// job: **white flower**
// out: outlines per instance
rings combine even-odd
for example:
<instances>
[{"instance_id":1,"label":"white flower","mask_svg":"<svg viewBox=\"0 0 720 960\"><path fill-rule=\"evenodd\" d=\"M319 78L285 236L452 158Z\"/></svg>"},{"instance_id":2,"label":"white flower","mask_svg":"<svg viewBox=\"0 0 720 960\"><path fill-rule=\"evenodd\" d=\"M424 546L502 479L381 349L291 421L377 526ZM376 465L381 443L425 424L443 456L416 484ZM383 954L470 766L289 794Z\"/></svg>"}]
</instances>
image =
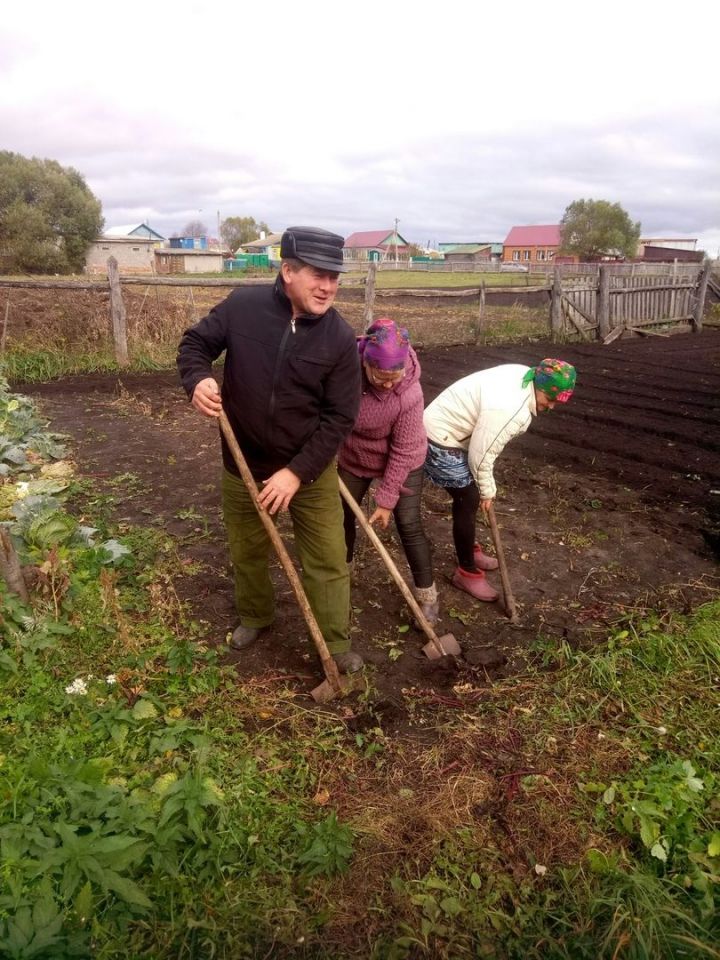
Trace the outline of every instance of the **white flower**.
<instances>
[{"instance_id":1,"label":"white flower","mask_svg":"<svg viewBox=\"0 0 720 960\"><path fill-rule=\"evenodd\" d=\"M116 676L113 674L109 674L111 675L106 676L105 681L108 686L112 686L112 685L116 684L117 680Z\"/></svg>"},{"instance_id":2,"label":"white flower","mask_svg":"<svg viewBox=\"0 0 720 960\"><path fill-rule=\"evenodd\" d=\"M547 866L537 863L536 863L534 868L535 872L538 876L544 876L547 872Z\"/></svg>"},{"instance_id":3,"label":"white flower","mask_svg":"<svg viewBox=\"0 0 720 960\"><path fill-rule=\"evenodd\" d=\"M65 687L65 692L70 695L79 695L83 696L87 695L88 690L86 682L81 678L76 678L72 683Z\"/></svg>"},{"instance_id":4,"label":"white flower","mask_svg":"<svg viewBox=\"0 0 720 960\"><path fill-rule=\"evenodd\" d=\"M666 735L668 731L666 727L661 725L656 728L657 733L662 736Z\"/></svg>"},{"instance_id":5,"label":"white flower","mask_svg":"<svg viewBox=\"0 0 720 960\"><path fill-rule=\"evenodd\" d=\"M18 499L23 498L28 494L29 487L29 483L25 481L21 481L16 484L16 494Z\"/></svg>"}]
</instances>

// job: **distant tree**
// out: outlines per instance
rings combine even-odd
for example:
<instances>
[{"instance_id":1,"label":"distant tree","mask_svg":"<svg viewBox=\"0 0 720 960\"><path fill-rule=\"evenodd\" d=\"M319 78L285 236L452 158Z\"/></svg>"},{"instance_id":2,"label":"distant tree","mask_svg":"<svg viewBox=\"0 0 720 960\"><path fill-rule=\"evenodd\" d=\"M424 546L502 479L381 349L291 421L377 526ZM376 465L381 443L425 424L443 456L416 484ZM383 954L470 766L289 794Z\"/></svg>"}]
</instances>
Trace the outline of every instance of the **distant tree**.
<instances>
[{"instance_id":1,"label":"distant tree","mask_svg":"<svg viewBox=\"0 0 720 960\"><path fill-rule=\"evenodd\" d=\"M408 246L408 257L420 257L425 256L425 252L422 247L414 243L410 243Z\"/></svg>"},{"instance_id":2,"label":"distant tree","mask_svg":"<svg viewBox=\"0 0 720 960\"><path fill-rule=\"evenodd\" d=\"M237 248L260 237L261 231L268 235L272 232L264 221L257 222L251 217L230 217L223 220L220 229L221 236L228 249L235 253Z\"/></svg>"},{"instance_id":3,"label":"distant tree","mask_svg":"<svg viewBox=\"0 0 720 960\"><path fill-rule=\"evenodd\" d=\"M209 232L207 227L201 220L194 220L187 223L182 230L180 236L185 237L199 238L200 237L207 237Z\"/></svg>"},{"instance_id":4,"label":"distant tree","mask_svg":"<svg viewBox=\"0 0 720 960\"><path fill-rule=\"evenodd\" d=\"M602 200L582 199L573 202L566 209L561 221L561 253L578 255L581 259L592 259L611 254L620 254L627 257L632 257L636 255L641 226L640 222L633 222L625 210L617 203L612 203Z\"/></svg>"},{"instance_id":5,"label":"distant tree","mask_svg":"<svg viewBox=\"0 0 720 960\"><path fill-rule=\"evenodd\" d=\"M88 246L101 233L104 223L100 202L89 189L82 175L72 167L64 167L54 160L25 157L8 151L0 151L0 252L8 272L48 273L66 273L82 271Z\"/></svg>"}]
</instances>

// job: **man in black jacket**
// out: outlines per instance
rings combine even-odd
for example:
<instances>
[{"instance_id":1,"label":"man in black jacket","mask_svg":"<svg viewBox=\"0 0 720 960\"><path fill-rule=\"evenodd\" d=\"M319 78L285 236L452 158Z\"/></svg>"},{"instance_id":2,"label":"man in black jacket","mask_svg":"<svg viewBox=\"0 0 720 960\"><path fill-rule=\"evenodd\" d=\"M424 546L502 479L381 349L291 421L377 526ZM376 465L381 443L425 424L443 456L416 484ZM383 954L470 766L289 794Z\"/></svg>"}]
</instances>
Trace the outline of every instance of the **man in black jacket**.
<instances>
[{"instance_id":1,"label":"man in black jacket","mask_svg":"<svg viewBox=\"0 0 720 960\"><path fill-rule=\"evenodd\" d=\"M292 226L281 237L281 269L274 285L239 287L183 335L178 352L178 365L183 385L195 408L205 416L218 417L222 404L253 475L261 488L260 503L270 514L290 510L305 591L329 649L342 672L361 669L363 660L349 648L349 577L345 556L342 510L334 456L357 417L361 387L360 369L354 333L333 306L343 265L343 237L317 228ZM274 620L274 596L268 568L270 541L224 441L221 437L224 468L222 482L224 515L235 576L235 591L240 624L232 635L231 646L242 651ZM212 363L225 351L222 392L212 375Z\"/></svg>"}]
</instances>

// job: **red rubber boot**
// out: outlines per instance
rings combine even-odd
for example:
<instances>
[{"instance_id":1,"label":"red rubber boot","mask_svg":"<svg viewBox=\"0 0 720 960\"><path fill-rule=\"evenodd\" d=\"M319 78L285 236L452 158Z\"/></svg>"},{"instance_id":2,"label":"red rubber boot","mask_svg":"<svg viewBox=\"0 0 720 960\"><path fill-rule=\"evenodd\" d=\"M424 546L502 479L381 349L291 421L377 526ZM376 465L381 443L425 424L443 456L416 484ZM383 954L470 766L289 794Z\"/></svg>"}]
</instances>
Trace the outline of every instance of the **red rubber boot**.
<instances>
[{"instance_id":1,"label":"red rubber boot","mask_svg":"<svg viewBox=\"0 0 720 960\"><path fill-rule=\"evenodd\" d=\"M475 565L479 570L490 571L498 569L498 563L497 559L484 553L481 545L476 542L474 546L474 561Z\"/></svg>"},{"instance_id":2,"label":"red rubber boot","mask_svg":"<svg viewBox=\"0 0 720 960\"><path fill-rule=\"evenodd\" d=\"M484 572L468 572L458 566L452 578L452 585L479 600L489 602L493 602L497 600L499 595L491 586L487 581Z\"/></svg>"}]
</instances>

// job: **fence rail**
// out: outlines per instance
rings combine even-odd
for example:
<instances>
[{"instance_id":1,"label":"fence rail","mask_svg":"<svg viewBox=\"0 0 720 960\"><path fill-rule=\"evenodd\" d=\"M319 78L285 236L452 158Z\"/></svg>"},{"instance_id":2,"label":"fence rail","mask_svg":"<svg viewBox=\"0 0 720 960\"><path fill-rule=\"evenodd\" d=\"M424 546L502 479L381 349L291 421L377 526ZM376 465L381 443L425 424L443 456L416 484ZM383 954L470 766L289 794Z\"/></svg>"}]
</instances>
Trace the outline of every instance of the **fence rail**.
<instances>
[{"instance_id":1,"label":"fence rail","mask_svg":"<svg viewBox=\"0 0 720 960\"><path fill-rule=\"evenodd\" d=\"M597 338L606 343L625 333L645 335L664 332L653 328L690 324L695 332L702 328L706 292L710 283L710 262L702 268L689 264L573 265L555 265L551 282L539 283L536 273L530 286L528 274L517 274L521 284L503 286L487 285L480 276L478 285L453 289L412 288L375 290L375 275L382 265L371 260L367 277L348 281L350 286L363 286L365 297L363 316L367 324L372 317L376 298L408 297L431 298L448 302L477 298L477 309L471 325L475 340L482 337L486 320L486 296L516 294L519 301L525 294L551 292L550 335L558 340L568 333L579 334L585 339ZM110 317L117 361L122 367L128 363L125 309L121 287L142 286L146 288L141 303L133 309L132 323L136 323L143 312L151 287L188 287L193 315L195 311L193 288L229 288L257 283L267 283L267 278L169 277L120 277L108 260L108 281L60 280L34 280L23 278L0 278L0 288L23 288L78 292L80 298L90 291L101 294L101 302L110 303ZM0 310L0 356L6 348L11 293L8 289L4 313Z\"/></svg>"}]
</instances>

